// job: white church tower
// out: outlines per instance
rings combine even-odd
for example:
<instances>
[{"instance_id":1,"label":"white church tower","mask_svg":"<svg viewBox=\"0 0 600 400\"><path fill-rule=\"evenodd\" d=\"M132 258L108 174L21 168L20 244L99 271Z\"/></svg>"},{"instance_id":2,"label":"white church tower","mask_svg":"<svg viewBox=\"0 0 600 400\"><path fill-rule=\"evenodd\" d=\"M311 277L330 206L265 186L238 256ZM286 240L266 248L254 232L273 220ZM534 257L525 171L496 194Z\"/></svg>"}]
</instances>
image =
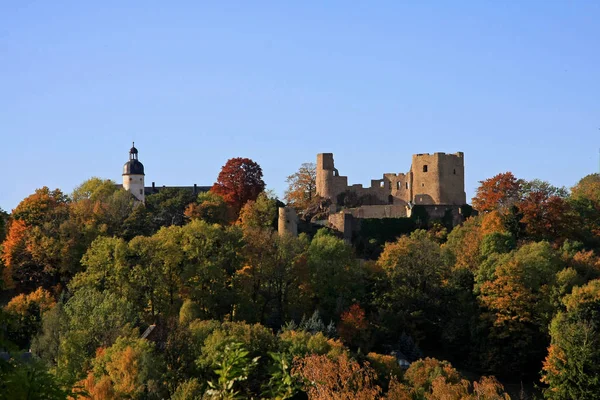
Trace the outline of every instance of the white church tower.
<instances>
[{"instance_id":1,"label":"white church tower","mask_svg":"<svg viewBox=\"0 0 600 400\"><path fill-rule=\"evenodd\" d=\"M133 143L133 147L130 149L129 156L129 161L124 164L122 178L123 176L123 188L131 192L139 201L144 202L145 198L144 187L145 189L144 178L144 166L138 159L138 152Z\"/></svg>"}]
</instances>

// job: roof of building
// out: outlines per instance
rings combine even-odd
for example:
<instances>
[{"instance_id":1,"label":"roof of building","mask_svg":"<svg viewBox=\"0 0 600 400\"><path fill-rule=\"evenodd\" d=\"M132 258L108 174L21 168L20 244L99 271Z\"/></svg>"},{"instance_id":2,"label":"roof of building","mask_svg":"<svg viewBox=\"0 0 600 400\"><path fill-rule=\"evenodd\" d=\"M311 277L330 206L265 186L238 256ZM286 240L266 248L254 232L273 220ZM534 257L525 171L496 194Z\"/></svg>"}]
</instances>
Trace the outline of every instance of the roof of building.
<instances>
[{"instance_id":1,"label":"roof of building","mask_svg":"<svg viewBox=\"0 0 600 400\"><path fill-rule=\"evenodd\" d=\"M129 161L124 164L123 171L123 175L144 175L144 167L142 163L138 159L138 151L133 142L132 147L129 152Z\"/></svg>"},{"instance_id":2,"label":"roof of building","mask_svg":"<svg viewBox=\"0 0 600 400\"><path fill-rule=\"evenodd\" d=\"M123 175L145 175L144 172L144 167L142 163L136 159L130 159L129 161L124 164L123 171Z\"/></svg>"},{"instance_id":3,"label":"roof of building","mask_svg":"<svg viewBox=\"0 0 600 400\"><path fill-rule=\"evenodd\" d=\"M164 189L168 189L187 190L192 192L195 194L207 192L211 189L211 186L202 186L194 185L192 186L146 186L144 189L145 195L149 195L157 193ZM121 184L116 184L114 185L121 188L124 186Z\"/></svg>"},{"instance_id":4,"label":"roof of building","mask_svg":"<svg viewBox=\"0 0 600 400\"><path fill-rule=\"evenodd\" d=\"M144 191L146 195L157 193L161 190L166 189L188 190L193 192L195 194L199 193L208 192L211 188L211 186L199 186L196 185L192 186L156 186L144 187Z\"/></svg>"}]
</instances>

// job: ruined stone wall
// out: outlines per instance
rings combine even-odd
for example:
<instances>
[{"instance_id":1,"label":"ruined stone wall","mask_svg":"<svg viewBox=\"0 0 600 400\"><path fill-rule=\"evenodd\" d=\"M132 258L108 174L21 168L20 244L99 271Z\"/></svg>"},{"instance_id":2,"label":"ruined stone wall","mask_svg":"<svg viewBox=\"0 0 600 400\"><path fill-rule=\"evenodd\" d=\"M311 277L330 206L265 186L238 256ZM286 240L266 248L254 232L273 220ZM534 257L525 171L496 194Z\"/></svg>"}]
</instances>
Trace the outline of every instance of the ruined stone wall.
<instances>
[{"instance_id":1,"label":"ruined stone wall","mask_svg":"<svg viewBox=\"0 0 600 400\"><path fill-rule=\"evenodd\" d=\"M358 196L372 196L377 199L377 203L401 206L405 206L409 201L415 204L426 205L442 204L459 205L466 204L466 197L464 189L464 154L460 152L455 154L438 153L413 155L411 168L408 173L385 173L381 179L372 179L370 187L366 188L361 185L348 186L348 178L340 175L335 167L332 153L322 153L317 155L317 167L316 188L317 194L325 198L329 198L333 203L337 205L338 195L347 191L353 192Z\"/></svg>"},{"instance_id":2,"label":"ruined stone wall","mask_svg":"<svg viewBox=\"0 0 600 400\"><path fill-rule=\"evenodd\" d=\"M345 240L350 241L352 237L353 226L354 220L353 216L349 213L345 212L338 213L329 215L328 220L329 226L334 229L342 233Z\"/></svg>"},{"instance_id":3,"label":"ruined stone wall","mask_svg":"<svg viewBox=\"0 0 600 400\"><path fill-rule=\"evenodd\" d=\"M450 210L452 217L452 223L454 227L465 221L465 217L462 213L461 206L455 205L425 205L424 208L430 221L433 220L442 220L446 216L446 212ZM410 218L412 216L412 212L408 208L406 216Z\"/></svg>"},{"instance_id":4,"label":"ruined stone wall","mask_svg":"<svg viewBox=\"0 0 600 400\"><path fill-rule=\"evenodd\" d=\"M363 206L346 210L349 213L356 218L367 218L365 219L374 218L378 219L385 218L401 218L407 216L407 207L404 205L371 205L367 206Z\"/></svg>"}]
</instances>

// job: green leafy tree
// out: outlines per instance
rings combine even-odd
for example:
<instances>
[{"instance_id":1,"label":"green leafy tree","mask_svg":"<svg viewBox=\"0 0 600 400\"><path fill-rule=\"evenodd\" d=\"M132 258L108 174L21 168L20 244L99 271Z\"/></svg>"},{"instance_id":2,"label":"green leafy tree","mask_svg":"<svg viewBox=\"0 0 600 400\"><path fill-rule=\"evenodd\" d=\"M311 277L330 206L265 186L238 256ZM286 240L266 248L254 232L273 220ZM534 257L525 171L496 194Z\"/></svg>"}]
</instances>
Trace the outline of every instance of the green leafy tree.
<instances>
[{"instance_id":1,"label":"green leafy tree","mask_svg":"<svg viewBox=\"0 0 600 400\"><path fill-rule=\"evenodd\" d=\"M184 213L189 204L194 202L196 198L192 191L184 189L172 188L163 188L157 193L147 196L145 204L150 214L156 230L160 227L174 225L181 226L187 221Z\"/></svg>"},{"instance_id":2,"label":"green leafy tree","mask_svg":"<svg viewBox=\"0 0 600 400\"><path fill-rule=\"evenodd\" d=\"M228 206L223 197L210 191L199 194L195 202L189 204L185 211L186 216L191 219L201 219L208 223L226 224L229 220L229 214Z\"/></svg>"},{"instance_id":3,"label":"green leafy tree","mask_svg":"<svg viewBox=\"0 0 600 400\"><path fill-rule=\"evenodd\" d=\"M556 275L564 266L551 246L546 242L526 244L515 251L500 258L491 273L492 279L479 285L479 300L483 308L482 319L488 326L487 340L481 353L485 365L492 371L506 375L525 375L534 371L542 358L547 344L547 328L553 313L553 289L556 284Z\"/></svg>"},{"instance_id":4,"label":"green leafy tree","mask_svg":"<svg viewBox=\"0 0 600 400\"><path fill-rule=\"evenodd\" d=\"M47 361L57 360L54 368L58 377L65 382L72 383L84 377L86 371L90 365L90 358L95 352L98 347L106 347L112 345L119 336L130 336L139 319L130 301L114 293L107 291L101 292L92 288L82 288L74 293L72 297L65 303L64 312L58 315L46 313L43 318L43 326L42 337L53 338L46 342L40 341L37 348L41 355L47 355ZM61 322L47 322L47 318L56 318L65 317ZM56 342L60 343L57 350L54 346Z\"/></svg>"},{"instance_id":5,"label":"green leafy tree","mask_svg":"<svg viewBox=\"0 0 600 400\"><path fill-rule=\"evenodd\" d=\"M37 360L33 360L26 362L13 357L6 361L0 358L0 400L27 400L31 399L50 400L67 400L69 393L62 388L56 377L49 373L43 363Z\"/></svg>"},{"instance_id":6,"label":"green leafy tree","mask_svg":"<svg viewBox=\"0 0 600 400\"><path fill-rule=\"evenodd\" d=\"M441 326L443 282L448 276L448 270L443 261L439 245L428 237L427 232L422 230L417 230L409 236L402 237L395 242L387 244L377 262L385 273L383 294L375 301L381 311L382 324L391 335L396 336L405 331L419 340L425 337L435 337Z\"/></svg>"},{"instance_id":7,"label":"green leafy tree","mask_svg":"<svg viewBox=\"0 0 600 400\"><path fill-rule=\"evenodd\" d=\"M307 256L309 279L308 293L311 297L314 309L318 309L325 322L338 317L348 307L363 296L362 289L363 272L356 260L351 246L343 240L332 235L321 229L315 236L308 247Z\"/></svg>"},{"instance_id":8,"label":"green leafy tree","mask_svg":"<svg viewBox=\"0 0 600 400\"><path fill-rule=\"evenodd\" d=\"M192 378L181 383L177 388L171 397L171 400L201 400L205 391L203 386L196 378Z\"/></svg>"},{"instance_id":9,"label":"green leafy tree","mask_svg":"<svg viewBox=\"0 0 600 400\"><path fill-rule=\"evenodd\" d=\"M242 236L240 230L235 227L224 227L217 225L212 225L200 220L194 220L181 228L181 250L183 250L182 273L183 288L200 308L203 318L221 318L232 313L235 300L235 294L233 290L233 278L235 274L241 267L241 260L240 251L242 244Z\"/></svg>"},{"instance_id":10,"label":"green leafy tree","mask_svg":"<svg viewBox=\"0 0 600 400\"><path fill-rule=\"evenodd\" d=\"M244 230L253 229L265 229L272 228L277 218L277 202L274 198L269 198L265 192L260 193L255 201L249 200L242 208L240 212L239 222Z\"/></svg>"},{"instance_id":11,"label":"green leafy tree","mask_svg":"<svg viewBox=\"0 0 600 400\"><path fill-rule=\"evenodd\" d=\"M234 284L238 295L238 300L236 306L236 318L251 321L257 321L276 328L282 325L285 320L292 318L299 318L307 307L307 298L300 288L307 283L307 267L305 254L308 246L308 240L302 235L297 238L290 235L280 236L269 229L260 229L253 228L245 230L243 254L246 266L236 273Z\"/></svg>"},{"instance_id":12,"label":"green leafy tree","mask_svg":"<svg viewBox=\"0 0 600 400\"><path fill-rule=\"evenodd\" d=\"M263 394L267 394L268 398L284 400L291 398L300 391L302 386L300 380L292 373L293 359L289 354L281 353L269 352L272 362L270 369L270 378L268 382L263 385Z\"/></svg>"},{"instance_id":13,"label":"green leafy tree","mask_svg":"<svg viewBox=\"0 0 600 400\"><path fill-rule=\"evenodd\" d=\"M564 302L566 310L559 312L554 318L550 327L551 343L544 363L542 381L550 386L544 391L545 397L551 399L596 399L600 390L600 280L594 280L582 287L574 288L573 293L565 297Z\"/></svg>"},{"instance_id":14,"label":"green leafy tree","mask_svg":"<svg viewBox=\"0 0 600 400\"><path fill-rule=\"evenodd\" d=\"M247 398L236 385L236 383L242 382L248 379L249 374L256 366L260 357L249 358L249 351L245 350L241 343L233 342L226 345L220 357L215 363L215 367L214 371L218 378L208 382L210 389L206 392L209 398L228 400Z\"/></svg>"},{"instance_id":15,"label":"green leafy tree","mask_svg":"<svg viewBox=\"0 0 600 400\"><path fill-rule=\"evenodd\" d=\"M0 242L1 244L4 240L6 236L6 231L7 223L10 215L1 208L0 209Z\"/></svg>"}]
</instances>

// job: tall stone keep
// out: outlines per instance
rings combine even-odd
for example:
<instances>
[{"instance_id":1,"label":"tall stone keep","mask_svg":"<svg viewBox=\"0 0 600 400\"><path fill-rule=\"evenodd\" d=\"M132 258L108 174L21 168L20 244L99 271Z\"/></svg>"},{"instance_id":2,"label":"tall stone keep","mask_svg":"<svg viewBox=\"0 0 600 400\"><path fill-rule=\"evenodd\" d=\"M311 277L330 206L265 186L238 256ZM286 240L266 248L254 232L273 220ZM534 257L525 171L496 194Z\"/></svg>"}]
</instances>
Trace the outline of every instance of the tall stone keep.
<instances>
[{"instance_id":1,"label":"tall stone keep","mask_svg":"<svg viewBox=\"0 0 600 400\"><path fill-rule=\"evenodd\" d=\"M144 177L145 177L143 164L138 159L138 151L133 142L132 147L129 152L129 161L124 164L122 177L123 179L123 188L131 193L141 202L145 202L145 186Z\"/></svg>"},{"instance_id":2,"label":"tall stone keep","mask_svg":"<svg viewBox=\"0 0 600 400\"><path fill-rule=\"evenodd\" d=\"M418 154L412 156L412 162L410 174L412 183L411 197L414 204L431 205L441 204L448 205L462 205L466 204L466 198L464 178L464 153L460 152L453 154L438 153L430 154Z\"/></svg>"},{"instance_id":3,"label":"tall stone keep","mask_svg":"<svg viewBox=\"0 0 600 400\"><path fill-rule=\"evenodd\" d=\"M316 192L320 197L333 199L334 203L338 195L346 190L348 185L347 177L343 176L339 176L339 172L334 166L334 162L333 153L317 153L316 178Z\"/></svg>"}]
</instances>

